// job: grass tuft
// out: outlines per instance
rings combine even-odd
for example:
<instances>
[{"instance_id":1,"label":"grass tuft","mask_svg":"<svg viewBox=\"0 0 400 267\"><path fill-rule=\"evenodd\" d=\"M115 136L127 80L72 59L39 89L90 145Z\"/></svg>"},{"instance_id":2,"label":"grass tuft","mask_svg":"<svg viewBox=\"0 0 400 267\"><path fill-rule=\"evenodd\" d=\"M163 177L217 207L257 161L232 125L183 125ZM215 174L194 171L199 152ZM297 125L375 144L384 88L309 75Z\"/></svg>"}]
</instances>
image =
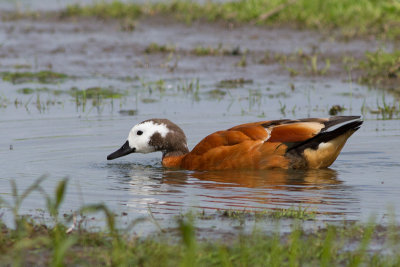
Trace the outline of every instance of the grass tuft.
<instances>
[{"instance_id":1,"label":"grass tuft","mask_svg":"<svg viewBox=\"0 0 400 267\"><path fill-rule=\"evenodd\" d=\"M356 1L348 0L245 0L222 2L207 1L201 4L197 2L184 0L173 0L162 2L153 2L141 4L118 1L106 2L97 2L91 5L70 5L61 13L61 17L94 17L102 19L136 19L143 16L166 15L190 23L197 20L238 22L239 23L252 23L264 25L291 24L298 27L322 30L331 30L340 29L343 36L350 37L368 35L376 35L396 39L400 38L400 2L392 0L360 0Z\"/></svg>"},{"instance_id":2,"label":"grass tuft","mask_svg":"<svg viewBox=\"0 0 400 267\"><path fill-rule=\"evenodd\" d=\"M295 221L294 225L289 233L281 233L278 226L273 232L262 232L256 229L251 233L245 234L239 230L228 238L199 238L198 233L202 228L196 227L196 214L190 213L177 218L176 227L167 232L163 229L155 235L139 238L130 232L131 226L124 229L118 225L113 212L105 204L95 204L84 206L73 214L74 224L68 229L59 217L60 208L67 192L68 179L62 179L57 185L53 196L47 194L41 186L44 178L40 178L20 194L16 185L12 181L12 195L15 203L11 204L0 198L1 207L8 207L13 211L16 222L14 228L7 227L0 219L0 261L2 265L45 266L85 265L92 266L158 266L161 261L163 266L321 266L397 266L400 262L398 251L400 227L394 222L389 227L377 226L372 219L368 224L361 223L331 224L324 228L305 231L301 221ZM47 211L52 219L50 226L38 223L19 214L18 210L22 203L33 191L39 191L44 195L47 205ZM106 223L105 229L90 231L82 227L85 217L94 213L103 213ZM302 219L305 209L279 210L273 213L277 218L299 217ZM243 213L228 210L227 215L233 217ZM76 218L79 214L82 218L78 224ZM131 225L136 225L135 220Z\"/></svg>"},{"instance_id":3,"label":"grass tuft","mask_svg":"<svg viewBox=\"0 0 400 267\"><path fill-rule=\"evenodd\" d=\"M364 73L361 78L361 82L365 84L372 85L391 86L395 89L400 90L400 50L395 51L391 53L386 52L381 49L374 52L366 52L366 59L361 61L359 64L359 67Z\"/></svg>"},{"instance_id":4,"label":"grass tuft","mask_svg":"<svg viewBox=\"0 0 400 267\"><path fill-rule=\"evenodd\" d=\"M150 43L145 49L145 53L149 54L156 53L168 53L175 52L175 50L176 50L174 46L163 45L159 45L159 44L152 42L154 43Z\"/></svg>"}]
</instances>

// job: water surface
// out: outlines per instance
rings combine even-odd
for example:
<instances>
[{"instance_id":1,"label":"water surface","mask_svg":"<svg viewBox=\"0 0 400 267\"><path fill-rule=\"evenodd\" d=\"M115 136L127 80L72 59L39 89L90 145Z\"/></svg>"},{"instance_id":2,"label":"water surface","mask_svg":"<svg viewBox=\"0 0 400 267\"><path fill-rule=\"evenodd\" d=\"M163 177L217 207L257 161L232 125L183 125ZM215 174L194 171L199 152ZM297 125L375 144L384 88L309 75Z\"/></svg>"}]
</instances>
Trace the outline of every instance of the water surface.
<instances>
[{"instance_id":1,"label":"water surface","mask_svg":"<svg viewBox=\"0 0 400 267\"><path fill-rule=\"evenodd\" d=\"M368 88L348 81L352 73L321 76L300 75L292 78L279 64L266 65L260 64L257 57L262 56L266 50L289 54L298 49L311 50L311 43L318 43L321 53L335 48L338 53L358 53L359 48L374 49L378 44L366 41L347 43L329 41L313 33L271 29L241 28L228 30L205 25L184 26L172 23L165 25L152 21L144 22L133 32L120 32L114 24L16 21L3 23L0 27L1 47L1 71L36 71L47 69L68 74L70 78L50 84L29 83L13 84L7 81L0 81L0 158L0 197L11 200L10 179L14 179L21 191L43 175L48 175L42 186L50 193L61 178L69 177L69 188L62 208L64 212L74 211L84 204L104 202L117 214L127 213L126 220L147 216L150 209L158 219L166 219L196 208L212 213L219 209L260 210L302 206L317 212L317 218L324 220L356 220L368 218L373 213L383 220L390 206L400 215L399 149L400 122L395 114L392 119L382 120L383 114L370 113L385 104L398 104L398 100L380 90ZM151 118L167 118L180 125L187 135L189 148L193 148L207 134L242 123L271 119L314 117L327 117L331 105L344 105L343 115L363 115L364 125L349 140L336 162L327 170L289 170L203 172L165 169L160 165L161 153L135 154L112 161L106 161L106 156L124 143L131 127L138 122ZM196 57L189 51L197 45L216 47L219 43L228 48L239 46L252 52L248 57L246 67L235 66L242 56L216 56ZM108 88L121 95L117 98L100 97L87 100L77 99L71 88L82 90L92 87ZM151 42L175 44L179 50L176 54L147 54L143 51ZM44 207L43 197L36 191L23 205L22 212L31 214ZM220 84L223 80L240 78L249 82L234 85ZM34 89L34 93L22 94L24 88ZM3 208L3 218L9 218L9 213Z\"/></svg>"}]
</instances>

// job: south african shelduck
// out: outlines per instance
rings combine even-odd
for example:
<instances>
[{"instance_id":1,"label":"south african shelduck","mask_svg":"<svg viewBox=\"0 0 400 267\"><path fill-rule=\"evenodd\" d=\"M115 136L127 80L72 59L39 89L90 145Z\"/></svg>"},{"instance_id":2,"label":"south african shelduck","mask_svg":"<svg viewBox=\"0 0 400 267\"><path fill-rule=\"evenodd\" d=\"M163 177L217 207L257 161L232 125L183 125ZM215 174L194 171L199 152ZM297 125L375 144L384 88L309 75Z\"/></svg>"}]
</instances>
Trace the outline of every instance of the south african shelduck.
<instances>
[{"instance_id":1,"label":"south african shelduck","mask_svg":"<svg viewBox=\"0 0 400 267\"><path fill-rule=\"evenodd\" d=\"M110 160L133 153L146 153L158 151L162 152L162 165L166 167L193 170L208 170L247 169L257 170L275 168L293 169L302 168L316 169L329 167L337 158L346 141L363 123L359 116L335 116L328 118L310 118L294 120L285 119L281 120L264 121L244 124L225 130L216 132L206 137L189 152L185 135L182 129L167 119L152 119L144 121L134 126L131 130L126 141L122 147L106 158Z\"/></svg>"}]
</instances>

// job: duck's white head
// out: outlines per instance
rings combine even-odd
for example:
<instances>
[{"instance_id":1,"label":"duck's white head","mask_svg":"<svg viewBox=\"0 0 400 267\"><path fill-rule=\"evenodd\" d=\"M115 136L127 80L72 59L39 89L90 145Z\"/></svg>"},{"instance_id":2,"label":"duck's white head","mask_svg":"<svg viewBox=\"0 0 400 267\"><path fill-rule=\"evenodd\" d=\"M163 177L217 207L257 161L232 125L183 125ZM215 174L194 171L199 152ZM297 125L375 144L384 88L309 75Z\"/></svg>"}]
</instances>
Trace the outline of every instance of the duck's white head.
<instances>
[{"instance_id":1,"label":"duck's white head","mask_svg":"<svg viewBox=\"0 0 400 267\"><path fill-rule=\"evenodd\" d=\"M169 154L174 155L179 155L188 153L188 151L185 134L177 125L166 119L150 119L135 125L130 131L127 140L121 148L107 156L107 159L110 160L127 155L131 153L148 153L158 151L163 151L163 157Z\"/></svg>"}]
</instances>

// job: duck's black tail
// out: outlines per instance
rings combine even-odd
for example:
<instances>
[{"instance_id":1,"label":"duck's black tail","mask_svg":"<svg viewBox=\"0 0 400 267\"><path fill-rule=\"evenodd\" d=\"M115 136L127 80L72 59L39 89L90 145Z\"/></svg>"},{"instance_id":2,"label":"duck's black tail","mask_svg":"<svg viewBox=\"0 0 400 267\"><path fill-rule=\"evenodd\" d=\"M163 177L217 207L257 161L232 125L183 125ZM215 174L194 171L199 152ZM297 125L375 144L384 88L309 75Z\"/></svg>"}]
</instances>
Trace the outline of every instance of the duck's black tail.
<instances>
[{"instance_id":1,"label":"duck's black tail","mask_svg":"<svg viewBox=\"0 0 400 267\"><path fill-rule=\"evenodd\" d=\"M292 146L288 147L286 154L299 163L297 164L301 167L315 168L322 168L330 166L334 162L347 140L353 133L359 129L363 122L359 116L341 116L330 118L325 124L325 128L318 134L312 138L299 143L292 144ZM354 120L335 129L328 131L325 130L350 120ZM299 157L301 157L301 161Z\"/></svg>"}]
</instances>

